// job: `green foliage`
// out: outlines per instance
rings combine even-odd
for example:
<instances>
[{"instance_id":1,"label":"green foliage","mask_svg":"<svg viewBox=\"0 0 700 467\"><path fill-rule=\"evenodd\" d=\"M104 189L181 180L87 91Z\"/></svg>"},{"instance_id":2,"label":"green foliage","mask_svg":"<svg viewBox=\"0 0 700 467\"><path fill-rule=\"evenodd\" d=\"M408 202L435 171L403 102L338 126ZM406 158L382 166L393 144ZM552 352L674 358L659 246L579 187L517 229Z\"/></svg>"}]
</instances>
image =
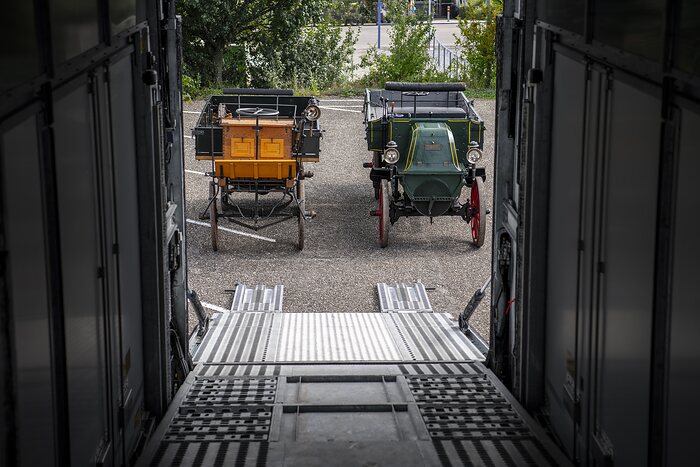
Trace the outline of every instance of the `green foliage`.
<instances>
[{"instance_id":1,"label":"green foliage","mask_svg":"<svg viewBox=\"0 0 700 467\"><path fill-rule=\"evenodd\" d=\"M502 2L493 0L489 6L482 0L476 1L472 0L461 9L459 23L460 35L457 40L461 61L467 65L460 70L460 78L469 86L484 88L495 88L496 74L496 56L495 52L496 28L496 16L502 12Z\"/></svg>"},{"instance_id":2,"label":"green foliage","mask_svg":"<svg viewBox=\"0 0 700 467\"><path fill-rule=\"evenodd\" d=\"M249 50L263 44L280 46L293 37L299 29L322 17L329 0L183 0L178 6L183 19L183 41L185 69L189 75L198 77L203 84L215 83L221 85L225 79L242 85L247 80L248 72L245 67L248 57Z\"/></svg>"},{"instance_id":3,"label":"green foliage","mask_svg":"<svg viewBox=\"0 0 700 467\"><path fill-rule=\"evenodd\" d=\"M352 71L352 55L358 35L357 31L343 29L328 19L325 19L315 25L301 28L280 46L273 44L262 44L254 50L254 56L250 63L251 85L263 87L284 87L322 89L347 81Z\"/></svg>"},{"instance_id":4,"label":"green foliage","mask_svg":"<svg viewBox=\"0 0 700 467\"><path fill-rule=\"evenodd\" d=\"M182 96L183 100L190 100L194 99L200 87L196 79L183 73L182 76Z\"/></svg>"},{"instance_id":5,"label":"green foliage","mask_svg":"<svg viewBox=\"0 0 700 467\"><path fill-rule=\"evenodd\" d=\"M328 10L329 17L340 24L349 25L359 25L365 23L376 21L377 0L331 0Z\"/></svg>"},{"instance_id":6,"label":"green foliage","mask_svg":"<svg viewBox=\"0 0 700 467\"><path fill-rule=\"evenodd\" d=\"M387 55L375 48L369 50L361 59L361 66L369 68L369 72L365 79L368 85L373 86L382 85L387 81L432 81L440 78L434 66L428 53L428 44L434 29L429 20L408 12L408 0L391 0L386 2L387 15L392 19L392 28L389 33L391 44Z\"/></svg>"}]
</instances>

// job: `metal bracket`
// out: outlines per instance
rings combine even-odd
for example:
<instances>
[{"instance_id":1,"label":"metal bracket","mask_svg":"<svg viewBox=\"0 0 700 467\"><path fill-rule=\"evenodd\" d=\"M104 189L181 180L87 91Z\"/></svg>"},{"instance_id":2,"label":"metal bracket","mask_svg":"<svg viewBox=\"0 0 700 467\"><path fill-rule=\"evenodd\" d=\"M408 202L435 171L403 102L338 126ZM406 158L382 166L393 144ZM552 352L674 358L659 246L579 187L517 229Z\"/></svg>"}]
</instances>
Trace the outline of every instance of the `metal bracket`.
<instances>
[{"instance_id":1,"label":"metal bracket","mask_svg":"<svg viewBox=\"0 0 700 467\"><path fill-rule=\"evenodd\" d=\"M181 232L178 228L174 233L171 241L168 248L168 258L169 270L172 271L179 269L181 264L182 250L182 236Z\"/></svg>"},{"instance_id":2,"label":"metal bracket","mask_svg":"<svg viewBox=\"0 0 700 467\"><path fill-rule=\"evenodd\" d=\"M598 432L592 436L594 442L591 445L591 453L596 460L596 465L600 467L614 467L614 448L611 442L605 433L600 428Z\"/></svg>"}]
</instances>

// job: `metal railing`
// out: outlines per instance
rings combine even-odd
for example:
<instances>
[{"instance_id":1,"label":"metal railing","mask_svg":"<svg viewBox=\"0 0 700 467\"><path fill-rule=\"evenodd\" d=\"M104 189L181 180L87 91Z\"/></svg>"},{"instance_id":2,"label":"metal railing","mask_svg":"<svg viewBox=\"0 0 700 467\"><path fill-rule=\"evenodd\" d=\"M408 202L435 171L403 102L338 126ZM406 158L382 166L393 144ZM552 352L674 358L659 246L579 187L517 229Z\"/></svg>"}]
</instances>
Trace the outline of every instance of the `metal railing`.
<instances>
[{"instance_id":1,"label":"metal railing","mask_svg":"<svg viewBox=\"0 0 700 467\"><path fill-rule=\"evenodd\" d=\"M450 78L457 78L468 68L468 63L460 57L458 51L449 48L442 44L437 38L435 34L433 34L428 44L428 52L439 71L446 72Z\"/></svg>"}]
</instances>

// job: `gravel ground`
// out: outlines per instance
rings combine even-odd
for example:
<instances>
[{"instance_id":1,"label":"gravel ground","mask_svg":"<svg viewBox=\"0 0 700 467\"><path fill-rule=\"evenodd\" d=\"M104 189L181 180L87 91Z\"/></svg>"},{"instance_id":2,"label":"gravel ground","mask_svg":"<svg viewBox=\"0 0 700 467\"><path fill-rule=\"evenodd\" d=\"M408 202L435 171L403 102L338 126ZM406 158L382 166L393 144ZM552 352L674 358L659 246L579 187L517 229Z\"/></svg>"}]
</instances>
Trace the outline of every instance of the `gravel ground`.
<instances>
[{"instance_id":1,"label":"gravel ground","mask_svg":"<svg viewBox=\"0 0 700 467\"><path fill-rule=\"evenodd\" d=\"M321 99L321 105L338 109L323 109L320 123L325 132L321 145L321 162L305 166L316 174L306 182L307 208L317 211L317 217L306 224L305 250L296 250L297 228L296 221L290 221L259 231L257 235L275 239L274 243L222 231L219 235L219 252L211 251L209 227L187 223L188 280L190 288L196 290L203 302L229 308L232 296L225 290L234 288L236 284L284 284L284 310L290 312L373 312L379 310L375 283L422 281L429 289L428 295L434 310L458 315L474 292L490 275L491 243L491 218L487 218L487 240L480 250L471 245L468 224L456 217L436 217L432 226L426 217L401 218L390 229L389 246L382 250L378 245L378 219L368 214L377 207L367 169L361 164L371 158L366 146L361 110L362 102L355 99ZM186 139L185 154L187 219L196 220L207 204L208 178L198 173L210 170L210 162L195 161L193 139ZM476 100L475 105L487 128L483 163L487 170L486 194L487 208L491 209L494 142L494 101ZM488 296L472 318L472 323L481 334L489 337ZM185 104L184 125L185 135L190 135L203 101L196 101ZM222 219L219 227L245 230ZM191 324L196 319L191 312Z\"/></svg>"}]
</instances>

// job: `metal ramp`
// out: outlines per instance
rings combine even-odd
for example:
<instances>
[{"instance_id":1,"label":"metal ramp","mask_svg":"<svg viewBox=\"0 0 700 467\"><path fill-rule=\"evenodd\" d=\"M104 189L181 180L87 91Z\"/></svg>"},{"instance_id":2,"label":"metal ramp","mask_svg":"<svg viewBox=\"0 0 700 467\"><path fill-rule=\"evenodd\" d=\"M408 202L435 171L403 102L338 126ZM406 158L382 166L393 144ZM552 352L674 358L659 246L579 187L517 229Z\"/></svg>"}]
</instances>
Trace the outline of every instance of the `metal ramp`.
<instances>
[{"instance_id":1,"label":"metal ramp","mask_svg":"<svg viewBox=\"0 0 700 467\"><path fill-rule=\"evenodd\" d=\"M248 287L244 284L237 284L235 290L231 308L232 312L260 311L271 312L282 312L284 286L280 285L272 286L258 285L252 288Z\"/></svg>"},{"instance_id":2,"label":"metal ramp","mask_svg":"<svg viewBox=\"0 0 700 467\"><path fill-rule=\"evenodd\" d=\"M569 465L559 452L483 364L483 347L467 338L446 313L389 311L381 313L300 313L232 312L216 315L209 330L193 357L198 366L188 377L144 452L140 465L163 466L196 466L205 465L325 467L330 466L424 466L444 467L468 465L547 466Z\"/></svg>"},{"instance_id":3,"label":"metal ramp","mask_svg":"<svg viewBox=\"0 0 700 467\"><path fill-rule=\"evenodd\" d=\"M409 313L414 312L431 312L433 311L424 285L420 281L412 284L402 283L391 284L377 283L377 289L381 312L405 312Z\"/></svg>"},{"instance_id":4,"label":"metal ramp","mask_svg":"<svg viewBox=\"0 0 700 467\"><path fill-rule=\"evenodd\" d=\"M484 359L482 350L469 340L447 314L435 313L283 313L250 312L246 313L224 313L215 315L208 332L193 357L194 363L299 362L327 362L406 361L467 361Z\"/></svg>"}]
</instances>

